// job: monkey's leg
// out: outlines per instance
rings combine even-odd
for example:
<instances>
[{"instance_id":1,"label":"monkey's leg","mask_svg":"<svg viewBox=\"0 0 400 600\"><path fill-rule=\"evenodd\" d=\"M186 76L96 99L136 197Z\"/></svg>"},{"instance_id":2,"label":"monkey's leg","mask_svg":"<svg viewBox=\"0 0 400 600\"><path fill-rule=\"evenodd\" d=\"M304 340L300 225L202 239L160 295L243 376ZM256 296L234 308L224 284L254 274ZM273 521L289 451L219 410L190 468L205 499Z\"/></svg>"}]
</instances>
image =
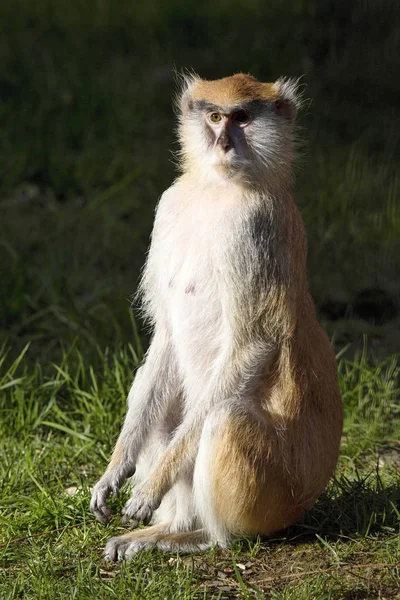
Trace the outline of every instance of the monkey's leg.
<instances>
[{"instance_id":1,"label":"monkey's leg","mask_svg":"<svg viewBox=\"0 0 400 600\"><path fill-rule=\"evenodd\" d=\"M191 477L181 477L169 492L164 497L160 506L153 515L152 521L157 524L150 527L111 538L107 543L105 550L105 558L110 561L119 560L130 557L141 550L148 549L156 545L160 548L166 550L178 550L188 552L204 549L209 546L204 535L198 531L194 531L196 521L194 510ZM145 465L140 464L140 469ZM146 462L149 470L150 465ZM129 506L129 500L126 506ZM185 535L181 536L183 531ZM128 517L125 522L129 521Z\"/></svg>"},{"instance_id":2,"label":"monkey's leg","mask_svg":"<svg viewBox=\"0 0 400 600\"><path fill-rule=\"evenodd\" d=\"M147 528L138 530L111 538L107 542L105 550L105 558L109 561L121 560L132 556L139 551L149 549L156 545L162 550L189 552L205 549L211 545L207 540L203 530L194 530L195 518L192 493L192 483L190 478L181 478L164 498L159 508L155 511L153 519L157 524Z\"/></svg>"},{"instance_id":3,"label":"monkey's leg","mask_svg":"<svg viewBox=\"0 0 400 600\"><path fill-rule=\"evenodd\" d=\"M174 354L167 331L158 329L155 333L144 364L137 373L128 397L128 408L124 423L109 464L104 474L92 490L91 509L99 521L106 522L109 518L111 513L105 502L110 494L118 495L120 489L127 478L133 475L135 471L137 459L148 434L154 423L158 422L171 397L176 394L179 386Z\"/></svg>"},{"instance_id":4,"label":"monkey's leg","mask_svg":"<svg viewBox=\"0 0 400 600\"><path fill-rule=\"evenodd\" d=\"M299 505L295 479L291 477L289 459L291 452L288 444L285 440L285 431L277 432L266 415L265 419L256 415L243 401L232 400L214 408L206 419L202 432L194 473L194 497L195 507L204 528L213 542L223 547L227 545L233 537L243 535L253 536L259 534L267 535L285 528L299 518L303 512L303 507Z\"/></svg>"},{"instance_id":5,"label":"monkey's leg","mask_svg":"<svg viewBox=\"0 0 400 600\"><path fill-rule=\"evenodd\" d=\"M169 531L182 531L195 529L194 522L194 513L192 491L192 474L188 472L180 476L172 487L162 499L160 506L148 518L152 524L161 523L171 523ZM167 413L151 433L143 451L138 459L132 494L134 498L136 491L147 479L168 446L171 435L176 428L182 417L181 412L180 400L179 396L172 402ZM123 516L122 523L132 526L136 526L137 522L131 520L130 508L131 500L129 498L122 512Z\"/></svg>"},{"instance_id":6,"label":"monkey's leg","mask_svg":"<svg viewBox=\"0 0 400 600\"><path fill-rule=\"evenodd\" d=\"M128 558L140 550L148 549L155 545L165 550L179 550L185 552L200 550L210 546L204 534L194 530L199 527L195 513L193 499L193 478L192 473L188 472L181 475L173 487L163 498L159 508L152 514L152 522L154 526L134 531L110 539L107 543L105 551L106 560L120 560L124 558ZM169 425L153 432L147 445L138 462L135 478L139 486L147 477L168 444L169 429L173 429L176 424L173 418L169 420ZM125 524L130 521L129 514L130 499L123 510Z\"/></svg>"},{"instance_id":7,"label":"monkey's leg","mask_svg":"<svg viewBox=\"0 0 400 600\"><path fill-rule=\"evenodd\" d=\"M176 483L172 488L175 494L175 514L169 529L169 533L176 533L193 531L199 527L195 512L193 496L193 479L192 474L181 475Z\"/></svg>"},{"instance_id":8,"label":"monkey's leg","mask_svg":"<svg viewBox=\"0 0 400 600\"><path fill-rule=\"evenodd\" d=\"M211 547L212 543L207 537L205 531L201 529L189 532L173 533L163 533L162 528L165 526L159 525L147 529L132 532L116 537L110 539L107 543L105 550L105 560L110 561L128 559L143 550L148 550L156 546L160 550L172 552L188 553L202 551Z\"/></svg>"},{"instance_id":9,"label":"monkey's leg","mask_svg":"<svg viewBox=\"0 0 400 600\"><path fill-rule=\"evenodd\" d=\"M131 546L133 547L140 542L146 541L149 545L150 548L154 544L160 534L164 533L168 529L169 525L168 523L161 523L142 530L131 531L122 535L113 537L108 540L105 549L105 559L108 561L114 561L121 560L128 557L128 553Z\"/></svg>"},{"instance_id":10,"label":"monkey's leg","mask_svg":"<svg viewBox=\"0 0 400 600\"><path fill-rule=\"evenodd\" d=\"M217 361L213 372L205 388L201 387L198 397L193 399L196 410L187 410L182 421L176 430L165 452L160 458L143 485L136 487L129 503L129 517L138 522L148 522L152 512L158 508L164 496L177 480L181 473L193 468L197 453L204 421L216 405L227 404L229 398L238 397L239 406L243 400L246 404L246 397L249 388L253 388L258 377L259 372L265 370L266 356L268 351L262 343L256 343L236 349L229 348L224 354L221 360Z\"/></svg>"},{"instance_id":11,"label":"monkey's leg","mask_svg":"<svg viewBox=\"0 0 400 600\"><path fill-rule=\"evenodd\" d=\"M155 546L161 550L186 553L204 550L214 545L226 548L233 538L242 535L268 534L283 528L293 522L299 514L286 479L285 465L279 453L278 436L273 427L256 416L249 407L249 399L244 398L240 401L233 399L225 402L212 409L204 422L194 469L192 495L194 503L195 522L198 528L193 531L181 530L185 523L182 514L178 532L174 531L172 522L162 531L152 528L131 533L109 540L106 549L106 557L110 560L129 558L138 552ZM184 505L186 496L182 494L180 506ZM179 504L177 503L176 519L179 519Z\"/></svg>"}]
</instances>

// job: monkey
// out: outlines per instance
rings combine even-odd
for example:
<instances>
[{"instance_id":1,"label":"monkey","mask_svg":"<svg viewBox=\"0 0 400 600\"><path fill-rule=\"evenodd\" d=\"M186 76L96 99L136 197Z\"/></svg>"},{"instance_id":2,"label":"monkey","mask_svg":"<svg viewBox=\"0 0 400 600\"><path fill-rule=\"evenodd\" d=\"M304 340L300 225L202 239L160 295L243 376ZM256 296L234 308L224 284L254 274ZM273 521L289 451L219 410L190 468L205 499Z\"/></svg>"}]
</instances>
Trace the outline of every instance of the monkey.
<instances>
[{"instance_id":1,"label":"monkey","mask_svg":"<svg viewBox=\"0 0 400 600\"><path fill-rule=\"evenodd\" d=\"M156 210L150 246L139 289L143 310L153 329L151 343L130 390L125 420L107 469L93 489L90 507L99 521L107 522L112 514L106 502L110 494L117 495L124 482L133 475L133 492L122 511L122 523L134 529L107 541L105 560L123 560L154 546L166 551L197 552L215 546L225 548L239 536L272 535L300 519L325 489L337 464L342 428L342 407L335 356L327 336L318 324L306 277L306 236L303 221L292 196L296 140L295 117L303 99L296 80L282 77L272 83L262 83L252 76L240 73L218 80L205 80L194 74L185 75L178 99L178 126L180 175L161 197ZM137 529L140 523L151 527Z\"/></svg>"}]
</instances>

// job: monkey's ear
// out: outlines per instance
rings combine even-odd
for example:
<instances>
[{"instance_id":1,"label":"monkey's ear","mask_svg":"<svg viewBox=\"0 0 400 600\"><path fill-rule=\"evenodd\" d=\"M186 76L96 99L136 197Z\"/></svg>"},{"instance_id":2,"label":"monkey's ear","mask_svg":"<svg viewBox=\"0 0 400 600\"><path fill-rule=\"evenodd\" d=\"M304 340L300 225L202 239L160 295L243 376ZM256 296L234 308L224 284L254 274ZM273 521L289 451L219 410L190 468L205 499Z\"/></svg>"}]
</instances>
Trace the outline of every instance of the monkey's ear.
<instances>
[{"instance_id":1,"label":"monkey's ear","mask_svg":"<svg viewBox=\"0 0 400 600\"><path fill-rule=\"evenodd\" d=\"M281 77L273 84L278 94L278 98L275 102L275 107L278 113L290 120L295 120L298 111L301 107L303 102L303 92L300 88L300 80L298 79Z\"/></svg>"},{"instance_id":2,"label":"monkey's ear","mask_svg":"<svg viewBox=\"0 0 400 600\"><path fill-rule=\"evenodd\" d=\"M189 71L183 71L185 72L176 73L176 78L178 86L178 90L175 99L175 104L177 111L183 115L188 114L192 109L192 96L193 90L196 84L200 81L200 77L196 73Z\"/></svg>"}]
</instances>

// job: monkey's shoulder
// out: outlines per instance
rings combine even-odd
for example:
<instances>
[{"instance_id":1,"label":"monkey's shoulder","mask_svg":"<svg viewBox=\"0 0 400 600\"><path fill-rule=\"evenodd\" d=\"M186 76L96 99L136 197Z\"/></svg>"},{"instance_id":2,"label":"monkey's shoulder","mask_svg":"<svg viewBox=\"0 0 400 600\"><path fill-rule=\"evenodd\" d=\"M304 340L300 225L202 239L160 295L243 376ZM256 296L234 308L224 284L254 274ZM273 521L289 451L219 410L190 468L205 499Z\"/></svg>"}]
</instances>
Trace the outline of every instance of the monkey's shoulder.
<instances>
[{"instance_id":1,"label":"monkey's shoulder","mask_svg":"<svg viewBox=\"0 0 400 600\"><path fill-rule=\"evenodd\" d=\"M287 203L282 203L275 199L271 201L268 200L250 205L248 210L240 225L241 239L246 240L263 252L267 247L271 253L273 251L280 254L286 250L293 252L303 252L306 241L306 237L304 224L299 211L291 198Z\"/></svg>"},{"instance_id":2,"label":"monkey's shoulder","mask_svg":"<svg viewBox=\"0 0 400 600\"><path fill-rule=\"evenodd\" d=\"M265 204L257 205L248 205L233 225L232 230L232 240L235 251L242 249L245 253L248 252L264 255L267 250L271 250L272 246L276 246L277 238L281 238L282 224L275 217L274 213Z\"/></svg>"}]
</instances>

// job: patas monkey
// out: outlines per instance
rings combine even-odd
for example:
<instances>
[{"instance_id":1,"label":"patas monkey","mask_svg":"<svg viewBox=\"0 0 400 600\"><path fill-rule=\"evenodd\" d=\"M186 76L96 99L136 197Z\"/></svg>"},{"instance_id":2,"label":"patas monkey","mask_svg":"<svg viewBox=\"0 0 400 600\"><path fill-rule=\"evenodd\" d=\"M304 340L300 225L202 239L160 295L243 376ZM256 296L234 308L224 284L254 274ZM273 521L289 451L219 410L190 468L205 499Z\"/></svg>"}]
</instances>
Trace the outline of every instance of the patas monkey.
<instances>
[{"instance_id":1,"label":"patas monkey","mask_svg":"<svg viewBox=\"0 0 400 600\"><path fill-rule=\"evenodd\" d=\"M162 196L157 209L150 249L141 285L144 310L154 326L154 334L143 366L138 371L129 394L126 419L107 470L93 490L91 508L100 521L106 522L111 514L105 502L111 493L116 495L127 478L135 474L133 493L123 509L123 523L134 525L152 522L154 526L109 539L105 550L107 560L123 559L152 546L171 551L197 551L215 544L225 548L234 536L270 534L286 527L300 517L325 488L336 465L342 428L342 413L335 358L327 338L317 322L306 279L306 238L301 217L292 199L293 124L300 99L295 81L280 79L274 83L260 83L251 75L239 74L212 82L193 76L186 78L180 100L179 130L182 174Z\"/></svg>"}]
</instances>

